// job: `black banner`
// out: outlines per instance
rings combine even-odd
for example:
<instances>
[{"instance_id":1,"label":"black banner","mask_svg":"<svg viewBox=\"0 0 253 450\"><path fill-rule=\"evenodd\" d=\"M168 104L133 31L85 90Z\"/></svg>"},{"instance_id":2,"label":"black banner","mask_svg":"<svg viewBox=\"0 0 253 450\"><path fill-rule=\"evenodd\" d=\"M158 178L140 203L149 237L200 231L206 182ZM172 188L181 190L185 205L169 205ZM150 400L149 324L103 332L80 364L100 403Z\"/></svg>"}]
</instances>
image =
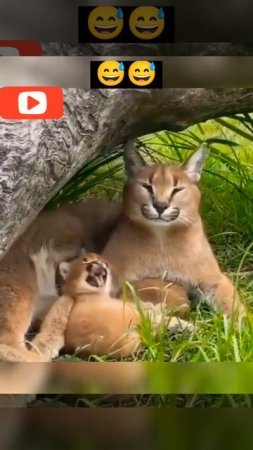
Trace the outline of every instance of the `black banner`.
<instances>
[{"instance_id":1,"label":"black banner","mask_svg":"<svg viewBox=\"0 0 253 450\"><path fill-rule=\"evenodd\" d=\"M163 88L163 74L162 61L132 60L134 61L124 60L107 60L103 61L90 61L90 88L121 88L139 88L151 89L154 88Z\"/></svg>"},{"instance_id":2,"label":"black banner","mask_svg":"<svg viewBox=\"0 0 253 450\"><path fill-rule=\"evenodd\" d=\"M154 6L134 6L130 7L116 6L101 6L85 7L81 6L78 10L78 39L79 43L113 42L126 43L134 43L138 42L147 43L167 43L174 42L174 7Z\"/></svg>"}]
</instances>

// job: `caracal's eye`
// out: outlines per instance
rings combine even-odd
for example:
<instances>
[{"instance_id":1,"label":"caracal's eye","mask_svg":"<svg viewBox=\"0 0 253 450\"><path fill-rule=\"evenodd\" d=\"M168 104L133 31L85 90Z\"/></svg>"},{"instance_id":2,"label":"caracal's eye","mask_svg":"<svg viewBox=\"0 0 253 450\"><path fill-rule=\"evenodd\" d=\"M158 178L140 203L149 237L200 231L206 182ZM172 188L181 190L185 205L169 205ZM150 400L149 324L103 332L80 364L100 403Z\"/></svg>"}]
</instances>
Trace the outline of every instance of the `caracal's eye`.
<instances>
[{"instance_id":1,"label":"caracal's eye","mask_svg":"<svg viewBox=\"0 0 253 450\"><path fill-rule=\"evenodd\" d=\"M183 187L177 187L179 188L174 188L172 192L171 197L176 195L178 193L186 189Z\"/></svg>"},{"instance_id":2,"label":"caracal's eye","mask_svg":"<svg viewBox=\"0 0 253 450\"><path fill-rule=\"evenodd\" d=\"M146 189L150 194L153 194L153 188L151 184L146 183L142 183L142 187Z\"/></svg>"}]
</instances>

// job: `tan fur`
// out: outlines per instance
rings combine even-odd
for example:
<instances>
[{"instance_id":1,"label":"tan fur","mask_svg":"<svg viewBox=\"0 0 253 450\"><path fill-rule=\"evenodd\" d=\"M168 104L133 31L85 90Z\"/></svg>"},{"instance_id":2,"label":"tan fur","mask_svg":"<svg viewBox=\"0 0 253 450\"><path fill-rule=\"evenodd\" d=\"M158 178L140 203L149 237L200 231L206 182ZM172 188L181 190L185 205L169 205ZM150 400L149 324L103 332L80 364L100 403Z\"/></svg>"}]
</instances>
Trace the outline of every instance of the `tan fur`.
<instances>
[{"instance_id":1,"label":"tan fur","mask_svg":"<svg viewBox=\"0 0 253 450\"><path fill-rule=\"evenodd\" d=\"M0 263L0 361L50 360L62 341L62 335L69 309L69 300L62 306L66 314L61 322L57 316L58 304L54 307L57 296L55 281L55 273L58 263L78 256L81 247L101 253L109 236L111 236L104 252L105 257L118 272L115 278L113 269L113 295L117 295L124 281L143 283L147 286L148 281L143 279L165 279L173 283L173 289L200 289L211 304L230 316L236 308L242 318L246 312L229 278L221 271L205 234L199 212L200 192L196 184L200 177L201 165L201 151L196 153L184 167L161 165L146 166L136 155L128 149L126 162L129 172L129 177L124 190L123 212L118 204L92 199L73 205L65 206L53 211L43 212L17 241ZM30 352L26 349L25 335L32 324L42 322L46 316L44 331L34 342L42 351ZM169 298L168 310L174 309L175 297L187 305L186 290ZM49 352L47 348L52 324L58 327L58 337ZM159 221L155 202L166 207ZM148 293L137 286L144 300ZM175 188L183 189L171 197ZM148 192L147 185L153 189L153 193ZM151 302L158 303L153 294ZM172 286L168 292L173 293Z\"/></svg>"},{"instance_id":2,"label":"tan fur","mask_svg":"<svg viewBox=\"0 0 253 450\"><path fill-rule=\"evenodd\" d=\"M190 302L185 289L181 286L175 283L171 283L165 280L157 278L146 278L142 280L137 280L132 283L142 301L152 303L156 305L161 303L165 303L167 314L172 313L182 318L188 318L190 311Z\"/></svg>"},{"instance_id":3,"label":"tan fur","mask_svg":"<svg viewBox=\"0 0 253 450\"><path fill-rule=\"evenodd\" d=\"M61 263L60 268L62 275L65 279L64 294L51 308L42 326L42 330L35 340L41 350L41 342L45 342L44 355L48 344L51 350L51 354L56 355L63 346L62 331L66 327L64 348L67 353L77 352L78 355L109 355L115 357L125 357L137 351L141 344L138 328L141 321L140 315L134 303L111 297L110 293L111 285L110 269L107 263L95 254L88 254L83 258L77 259L70 263ZM142 306L144 313L148 314L155 328L162 320L162 313L161 308L157 308L152 304L145 302ZM168 319L168 326L169 330L187 329L192 330L192 325L185 321L173 317ZM71 301L69 305L69 310L64 312L59 310L58 303L74 298L74 305L71 310Z\"/></svg>"},{"instance_id":4,"label":"tan fur","mask_svg":"<svg viewBox=\"0 0 253 450\"><path fill-rule=\"evenodd\" d=\"M186 165L181 167L166 164L146 165L139 155L129 148L125 156L129 176L124 189L123 200L123 213L109 240L104 252L104 256L120 273L119 284L114 283L114 293L117 292L123 280L134 281L149 277L165 277L168 281L178 282L188 289L200 289L208 300L223 313L229 316L237 309L241 318L246 312L242 305L231 281L220 269L204 231L199 209L201 193L195 182L199 180L201 170L204 160L205 149L201 149L193 155ZM156 208L157 203L165 208L160 217Z\"/></svg>"},{"instance_id":5,"label":"tan fur","mask_svg":"<svg viewBox=\"0 0 253 450\"><path fill-rule=\"evenodd\" d=\"M71 205L67 205L55 210L44 212L40 214L21 237L15 243L0 263L0 361L25 361L27 357L34 360L34 356L25 349L25 335L34 321L41 323L47 312L58 296L55 285L55 271L59 262L79 256L81 246L91 250L101 251L119 214L119 206L106 200L90 199Z\"/></svg>"},{"instance_id":6,"label":"tan fur","mask_svg":"<svg viewBox=\"0 0 253 450\"><path fill-rule=\"evenodd\" d=\"M79 352L82 354L111 355L115 357L122 357L127 356L137 351L140 346L141 342L137 328L140 324L141 319L138 311L136 307L132 302L120 300L110 296L111 282L110 270L107 265L108 274L105 284L98 288L91 289L85 285L81 286L81 280L85 279L86 263L97 261L99 265L106 264L99 256L92 254L86 256L84 264L80 264L80 260L75 261L72 265L70 273L66 279L65 293L75 298L75 305L71 312L66 332L65 343L67 350L72 352L78 348L84 348ZM141 307L148 309L154 310L153 321L154 326L161 321L161 314L156 312L151 304L146 304ZM177 321L178 327L183 326L187 327L188 323L181 321ZM173 322L173 330L175 323Z\"/></svg>"}]
</instances>

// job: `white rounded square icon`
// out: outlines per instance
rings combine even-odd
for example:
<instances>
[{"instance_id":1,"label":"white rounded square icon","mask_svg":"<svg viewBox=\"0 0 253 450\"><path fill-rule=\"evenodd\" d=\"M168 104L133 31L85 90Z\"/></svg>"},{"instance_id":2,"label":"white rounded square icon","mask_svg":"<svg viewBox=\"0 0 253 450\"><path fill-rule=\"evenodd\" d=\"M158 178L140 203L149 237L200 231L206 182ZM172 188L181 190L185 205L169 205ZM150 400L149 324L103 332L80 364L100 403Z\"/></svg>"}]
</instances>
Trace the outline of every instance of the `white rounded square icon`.
<instances>
[{"instance_id":1,"label":"white rounded square icon","mask_svg":"<svg viewBox=\"0 0 253 450\"><path fill-rule=\"evenodd\" d=\"M40 91L29 91L27 92L23 92L19 94L18 99L18 110L20 114L36 114L40 115L45 113L47 109L47 97L45 93Z\"/></svg>"}]
</instances>

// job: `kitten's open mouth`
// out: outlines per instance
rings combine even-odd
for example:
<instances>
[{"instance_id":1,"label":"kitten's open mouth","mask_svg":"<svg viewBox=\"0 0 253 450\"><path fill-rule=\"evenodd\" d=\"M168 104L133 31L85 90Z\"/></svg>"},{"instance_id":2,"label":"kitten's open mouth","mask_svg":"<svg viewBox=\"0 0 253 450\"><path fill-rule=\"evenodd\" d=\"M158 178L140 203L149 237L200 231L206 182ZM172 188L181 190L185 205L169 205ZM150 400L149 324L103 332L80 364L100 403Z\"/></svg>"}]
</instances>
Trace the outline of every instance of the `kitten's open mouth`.
<instances>
[{"instance_id":1,"label":"kitten's open mouth","mask_svg":"<svg viewBox=\"0 0 253 450\"><path fill-rule=\"evenodd\" d=\"M87 283L94 287L102 287L105 283L107 279L108 273L105 263L96 261L97 262L92 262L89 264L87 264L87 269L88 275L86 279Z\"/></svg>"}]
</instances>

